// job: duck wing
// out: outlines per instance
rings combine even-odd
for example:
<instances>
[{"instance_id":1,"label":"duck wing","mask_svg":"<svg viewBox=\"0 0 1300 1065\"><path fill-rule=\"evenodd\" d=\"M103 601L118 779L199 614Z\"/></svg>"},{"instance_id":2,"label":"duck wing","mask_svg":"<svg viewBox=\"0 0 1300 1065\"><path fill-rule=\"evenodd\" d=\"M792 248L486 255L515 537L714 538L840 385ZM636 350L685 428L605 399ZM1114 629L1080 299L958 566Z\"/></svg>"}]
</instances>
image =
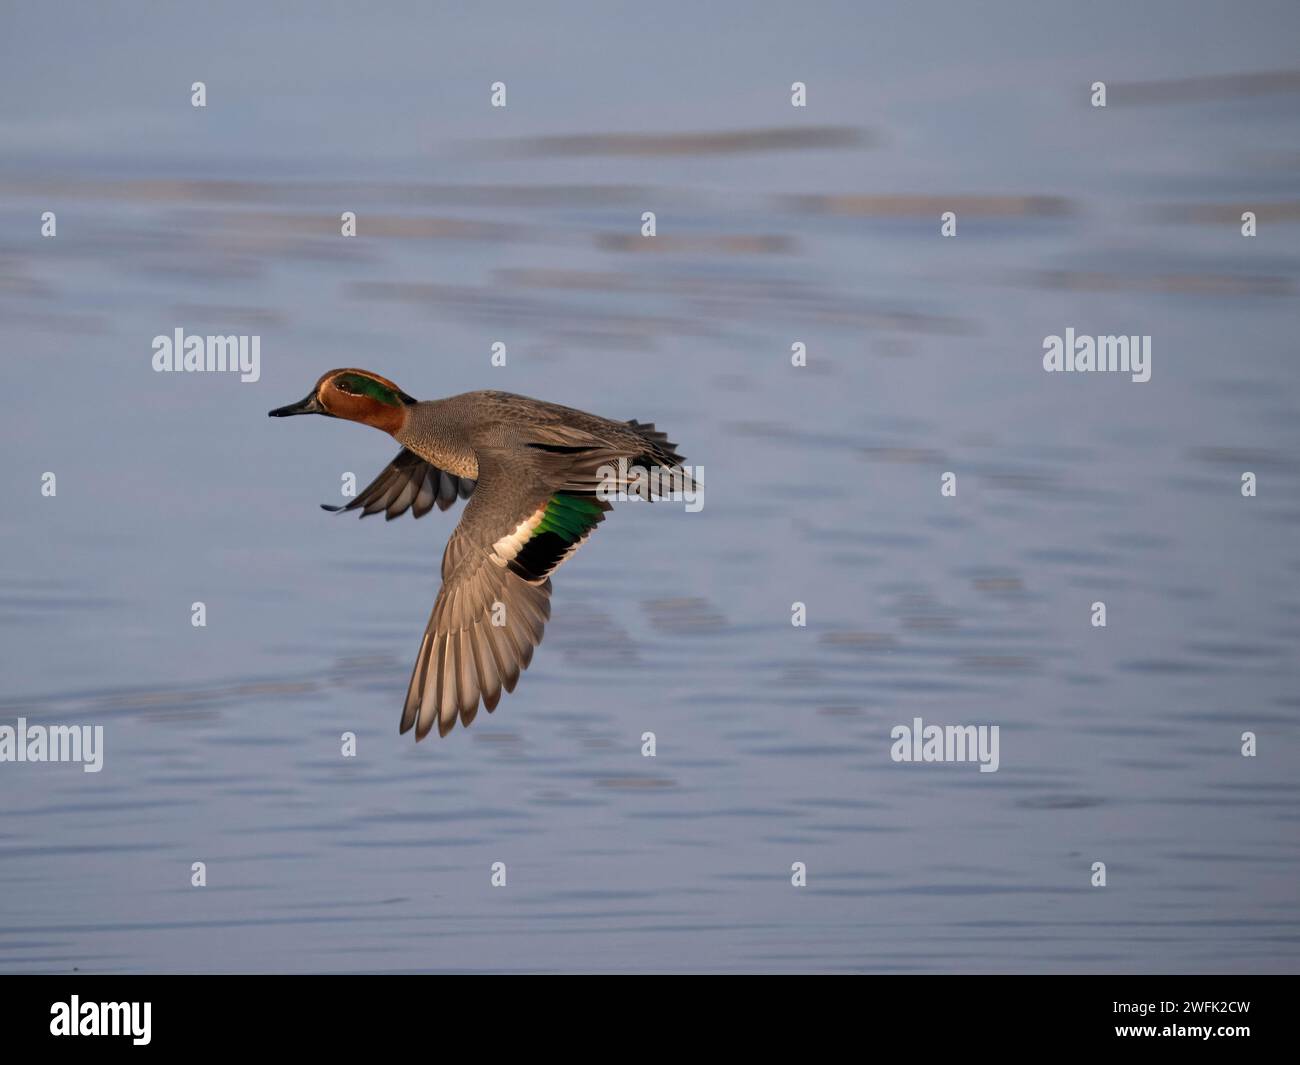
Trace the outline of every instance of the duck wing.
<instances>
[{"instance_id":1,"label":"duck wing","mask_svg":"<svg viewBox=\"0 0 1300 1065\"><path fill-rule=\"evenodd\" d=\"M496 708L502 689L512 691L540 641L550 613L551 574L584 543L612 505L590 494L561 491L567 479L564 469L549 470L520 456L480 452L478 485L448 543L442 563L442 585L429 618L407 691L400 729L403 734L414 727L419 741L437 724L440 736L448 733L458 718L468 727L476 715L480 699L489 712Z\"/></svg>"},{"instance_id":2,"label":"duck wing","mask_svg":"<svg viewBox=\"0 0 1300 1065\"><path fill-rule=\"evenodd\" d=\"M429 512L435 504L444 512L459 498L468 498L475 489L475 480L455 476L434 466L407 448L403 448L394 459L365 489L346 505L334 506L322 504L322 509L336 514L361 509L360 518L384 511L388 521L411 509L413 517L418 518Z\"/></svg>"}]
</instances>

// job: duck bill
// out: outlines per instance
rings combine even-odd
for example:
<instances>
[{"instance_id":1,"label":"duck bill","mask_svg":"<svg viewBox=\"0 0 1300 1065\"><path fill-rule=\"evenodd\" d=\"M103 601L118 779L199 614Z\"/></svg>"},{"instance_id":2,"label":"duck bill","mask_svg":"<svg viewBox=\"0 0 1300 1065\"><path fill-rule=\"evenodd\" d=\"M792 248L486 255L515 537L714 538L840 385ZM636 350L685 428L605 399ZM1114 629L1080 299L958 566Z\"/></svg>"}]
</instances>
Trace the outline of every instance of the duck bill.
<instances>
[{"instance_id":1,"label":"duck bill","mask_svg":"<svg viewBox=\"0 0 1300 1065\"><path fill-rule=\"evenodd\" d=\"M271 417L284 417L309 414L327 414L326 410L320 403L315 392L297 403L272 410L267 413Z\"/></svg>"}]
</instances>

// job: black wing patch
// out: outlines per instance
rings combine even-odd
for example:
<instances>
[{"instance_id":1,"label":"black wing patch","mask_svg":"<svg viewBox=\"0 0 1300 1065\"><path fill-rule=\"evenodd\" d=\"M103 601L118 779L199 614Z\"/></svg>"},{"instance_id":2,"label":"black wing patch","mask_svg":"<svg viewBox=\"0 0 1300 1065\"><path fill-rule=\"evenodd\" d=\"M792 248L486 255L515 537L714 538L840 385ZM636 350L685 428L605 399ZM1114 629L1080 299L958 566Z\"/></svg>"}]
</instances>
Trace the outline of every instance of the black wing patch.
<instances>
[{"instance_id":1,"label":"black wing patch","mask_svg":"<svg viewBox=\"0 0 1300 1065\"><path fill-rule=\"evenodd\" d=\"M337 514L361 508L361 518L383 511L389 521L410 509L414 517L418 518L429 512L435 504L444 512L459 498L469 498L477 482L468 478L458 477L435 467L408 449L403 448L392 462L349 504L338 506L322 505L322 509Z\"/></svg>"}]
</instances>

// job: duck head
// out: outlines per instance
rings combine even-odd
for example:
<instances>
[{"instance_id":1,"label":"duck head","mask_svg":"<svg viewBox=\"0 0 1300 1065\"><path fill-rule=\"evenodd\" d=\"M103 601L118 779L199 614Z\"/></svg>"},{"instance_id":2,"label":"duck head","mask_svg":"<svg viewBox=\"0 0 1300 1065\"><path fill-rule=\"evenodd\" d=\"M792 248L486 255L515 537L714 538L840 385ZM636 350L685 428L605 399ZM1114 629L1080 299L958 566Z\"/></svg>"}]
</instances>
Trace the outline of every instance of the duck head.
<instances>
[{"instance_id":1,"label":"duck head","mask_svg":"<svg viewBox=\"0 0 1300 1065\"><path fill-rule=\"evenodd\" d=\"M373 426L389 433L396 433L404 426L410 406L417 402L390 380L365 370L346 368L329 371L321 377L310 394L299 402L269 411L271 418L305 414L318 414L350 420Z\"/></svg>"}]
</instances>

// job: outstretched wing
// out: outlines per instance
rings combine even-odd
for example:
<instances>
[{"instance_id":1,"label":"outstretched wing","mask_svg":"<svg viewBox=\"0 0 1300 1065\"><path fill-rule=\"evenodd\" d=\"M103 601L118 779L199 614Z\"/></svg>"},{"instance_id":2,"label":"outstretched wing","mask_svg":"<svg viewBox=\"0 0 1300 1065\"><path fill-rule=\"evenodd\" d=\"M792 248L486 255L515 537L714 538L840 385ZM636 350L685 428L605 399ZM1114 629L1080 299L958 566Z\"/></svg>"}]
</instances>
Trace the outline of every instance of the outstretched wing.
<instances>
[{"instance_id":1,"label":"outstretched wing","mask_svg":"<svg viewBox=\"0 0 1300 1065\"><path fill-rule=\"evenodd\" d=\"M468 498L475 488L475 480L455 476L432 465L404 447L392 462L350 503L340 506L322 505L322 509L334 513L341 513L361 508L361 518L384 510L389 521L410 509L415 518L423 517L436 504L440 510L447 510L458 498Z\"/></svg>"},{"instance_id":2,"label":"outstretched wing","mask_svg":"<svg viewBox=\"0 0 1300 1065\"><path fill-rule=\"evenodd\" d=\"M416 740L422 739L436 722L443 736L460 720L467 727L475 718L480 700L490 712L496 708L502 689L513 691L521 671L527 669L550 614L550 575L585 542L611 505L590 495L559 491L564 474L506 468L496 456L480 453L478 486L447 546L442 563L443 583L429 619L408 688L400 732L416 729Z\"/></svg>"}]
</instances>

